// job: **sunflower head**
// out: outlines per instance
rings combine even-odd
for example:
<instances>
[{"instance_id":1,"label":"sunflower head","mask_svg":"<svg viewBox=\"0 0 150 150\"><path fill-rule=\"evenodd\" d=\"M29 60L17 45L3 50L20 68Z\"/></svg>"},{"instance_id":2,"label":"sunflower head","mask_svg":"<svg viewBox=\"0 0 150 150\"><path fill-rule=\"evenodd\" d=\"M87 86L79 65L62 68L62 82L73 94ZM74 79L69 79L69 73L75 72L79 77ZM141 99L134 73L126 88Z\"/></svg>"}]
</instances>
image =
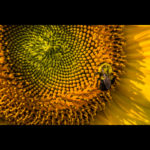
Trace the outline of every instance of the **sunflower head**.
<instances>
[{"instance_id":1,"label":"sunflower head","mask_svg":"<svg viewBox=\"0 0 150 150\"><path fill-rule=\"evenodd\" d=\"M112 87L113 89L118 82L124 66L124 39L123 30L124 26L118 25L2 25L0 28L1 47L0 52L0 114L6 118L5 119L14 124L86 124L90 122L92 118L94 118L98 110L103 110L106 102L110 101L111 97L108 83L114 76L116 79ZM104 75L101 78L108 89L107 91L101 90L97 84L99 81L99 77L95 76L95 72L100 72ZM107 78L107 87L106 84L106 76Z\"/></svg>"}]
</instances>

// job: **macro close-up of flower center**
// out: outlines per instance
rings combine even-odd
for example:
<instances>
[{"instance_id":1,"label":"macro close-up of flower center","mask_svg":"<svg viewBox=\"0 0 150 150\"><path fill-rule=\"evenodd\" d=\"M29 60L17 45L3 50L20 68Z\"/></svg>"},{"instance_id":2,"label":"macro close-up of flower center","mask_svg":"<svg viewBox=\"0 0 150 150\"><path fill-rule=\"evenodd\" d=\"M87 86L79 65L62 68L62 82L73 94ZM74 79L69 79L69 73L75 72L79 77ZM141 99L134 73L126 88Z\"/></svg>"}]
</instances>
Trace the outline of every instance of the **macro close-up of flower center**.
<instances>
[{"instance_id":1,"label":"macro close-up of flower center","mask_svg":"<svg viewBox=\"0 0 150 150\"><path fill-rule=\"evenodd\" d=\"M124 75L126 71L126 66L128 66L128 55L126 51L127 40L126 38L125 25L0 25L0 117L5 120L7 124L26 125L75 125L98 124L103 124L98 117L103 118L102 113L104 113L106 108L110 107L106 105L113 103L114 92L119 88L121 79Z\"/></svg>"}]
</instances>

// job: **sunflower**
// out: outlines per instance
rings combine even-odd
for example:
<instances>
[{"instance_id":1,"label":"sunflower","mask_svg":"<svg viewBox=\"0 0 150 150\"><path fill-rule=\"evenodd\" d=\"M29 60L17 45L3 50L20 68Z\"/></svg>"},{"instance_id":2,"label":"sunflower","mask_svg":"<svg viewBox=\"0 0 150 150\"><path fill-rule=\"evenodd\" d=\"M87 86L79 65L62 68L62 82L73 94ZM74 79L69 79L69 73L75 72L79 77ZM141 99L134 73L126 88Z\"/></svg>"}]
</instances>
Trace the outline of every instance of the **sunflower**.
<instances>
[{"instance_id":1,"label":"sunflower","mask_svg":"<svg viewBox=\"0 0 150 150\"><path fill-rule=\"evenodd\" d=\"M148 36L149 26L133 26L111 25L93 25L95 26L77 25L70 26L62 25L45 25L47 26L38 25L34 26L30 25L9 26L5 25L0 27L1 32L0 59L0 83L1 88L0 93L0 116L12 124L110 124L149 124L150 121L149 116L149 100L150 96L148 92L149 88L149 70L148 54L149 34Z\"/></svg>"}]
</instances>

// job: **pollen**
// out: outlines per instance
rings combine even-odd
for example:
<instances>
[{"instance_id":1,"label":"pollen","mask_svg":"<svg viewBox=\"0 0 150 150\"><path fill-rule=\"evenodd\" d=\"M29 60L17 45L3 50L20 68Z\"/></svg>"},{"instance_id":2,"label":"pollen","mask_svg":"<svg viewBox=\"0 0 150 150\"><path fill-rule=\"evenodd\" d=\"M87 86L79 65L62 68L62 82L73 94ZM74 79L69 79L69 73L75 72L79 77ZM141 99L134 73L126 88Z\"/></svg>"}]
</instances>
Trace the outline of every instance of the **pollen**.
<instances>
[{"instance_id":1,"label":"pollen","mask_svg":"<svg viewBox=\"0 0 150 150\"><path fill-rule=\"evenodd\" d=\"M99 110L104 111L105 107L105 103L109 102L111 98L110 90L106 91L101 91L100 88L96 86L97 79L94 75L98 70L101 63L109 63L112 67L116 80L112 87L115 88L117 82L123 70L125 62L125 58L124 49L125 41L123 33L124 26L120 25L0 25L0 116L4 117L9 122L12 124L27 125L61 125L65 124L70 125L89 124Z\"/></svg>"}]
</instances>

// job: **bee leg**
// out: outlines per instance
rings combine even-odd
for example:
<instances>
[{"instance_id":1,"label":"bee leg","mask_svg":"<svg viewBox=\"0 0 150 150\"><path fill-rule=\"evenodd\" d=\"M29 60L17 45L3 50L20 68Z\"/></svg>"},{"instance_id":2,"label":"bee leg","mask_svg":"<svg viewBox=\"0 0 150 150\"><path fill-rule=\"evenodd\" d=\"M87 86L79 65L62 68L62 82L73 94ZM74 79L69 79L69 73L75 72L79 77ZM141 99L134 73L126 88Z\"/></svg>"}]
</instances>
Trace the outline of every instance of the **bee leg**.
<instances>
[{"instance_id":1,"label":"bee leg","mask_svg":"<svg viewBox=\"0 0 150 150\"><path fill-rule=\"evenodd\" d=\"M108 90L106 88L103 80L101 80L100 85L100 90L104 91Z\"/></svg>"},{"instance_id":2,"label":"bee leg","mask_svg":"<svg viewBox=\"0 0 150 150\"><path fill-rule=\"evenodd\" d=\"M116 77L113 77L113 79L111 81L112 85L115 81Z\"/></svg>"}]
</instances>

